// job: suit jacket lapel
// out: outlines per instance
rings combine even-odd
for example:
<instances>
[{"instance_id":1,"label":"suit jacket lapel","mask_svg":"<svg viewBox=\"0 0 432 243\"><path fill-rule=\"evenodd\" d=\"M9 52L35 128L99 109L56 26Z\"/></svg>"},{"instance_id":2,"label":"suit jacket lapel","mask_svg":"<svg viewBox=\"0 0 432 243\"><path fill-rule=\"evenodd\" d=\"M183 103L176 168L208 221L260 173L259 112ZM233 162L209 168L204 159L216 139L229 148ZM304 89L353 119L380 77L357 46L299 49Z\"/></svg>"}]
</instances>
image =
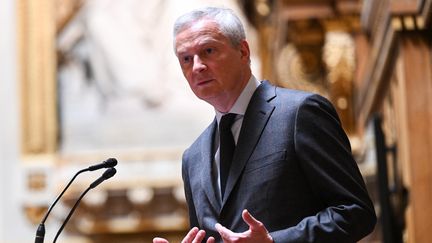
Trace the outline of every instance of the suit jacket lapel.
<instances>
[{"instance_id":1,"label":"suit jacket lapel","mask_svg":"<svg viewBox=\"0 0 432 243\"><path fill-rule=\"evenodd\" d=\"M217 188L214 184L216 180L213 175L212 171L214 156L213 145L214 147L214 137L217 125L216 118L213 122L206 130L202 141L211 141L209 142L203 142L201 148L202 156L201 160L203 165L201 172L201 185L205 192L210 202L217 212L221 206L220 201L217 196Z\"/></svg>"},{"instance_id":2,"label":"suit jacket lapel","mask_svg":"<svg viewBox=\"0 0 432 243\"><path fill-rule=\"evenodd\" d=\"M274 105L268 103L276 96L275 87L264 81L257 89L252 97L245 114L237 145L235 152L228 179L222 204L222 209L231 193L253 151L274 109Z\"/></svg>"}]
</instances>

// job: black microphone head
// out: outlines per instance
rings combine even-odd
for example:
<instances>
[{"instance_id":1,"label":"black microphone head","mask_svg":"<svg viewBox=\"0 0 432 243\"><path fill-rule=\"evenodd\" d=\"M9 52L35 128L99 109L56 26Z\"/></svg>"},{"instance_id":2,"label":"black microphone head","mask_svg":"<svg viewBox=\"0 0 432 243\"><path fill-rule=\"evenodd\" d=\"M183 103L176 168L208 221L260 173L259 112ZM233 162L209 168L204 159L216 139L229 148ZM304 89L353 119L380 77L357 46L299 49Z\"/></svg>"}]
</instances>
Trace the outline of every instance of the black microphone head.
<instances>
[{"instance_id":1,"label":"black microphone head","mask_svg":"<svg viewBox=\"0 0 432 243\"><path fill-rule=\"evenodd\" d=\"M104 181L112 177L116 174L116 169L112 167L107 169L106 169L104 173L95 181L91 184L89 188L94 188Z\"/></svg>"},{"instance_id":2,"label":"black microphone head","mask_svg":"<svg viewBox=\"0 0 432 243\"><path fill-rule=\"evenodd\" d=\"M108 168L103 174L102 177L105 181L106 180L114 176L116 173L117 172L115 168L111 167L112 168Z\"/></svg>"},{"instance_id":3,"label":"black microphone head","mask_svg":"<svg viewBox=\"0 0 432 243\"><path fill-rule=\"evenodd\" d=\"M116 159L114 158L111 158L107 159L104 163L104 167L107 168L115 167L117 164L118 163Z\"/></svg>"}]
</instances>

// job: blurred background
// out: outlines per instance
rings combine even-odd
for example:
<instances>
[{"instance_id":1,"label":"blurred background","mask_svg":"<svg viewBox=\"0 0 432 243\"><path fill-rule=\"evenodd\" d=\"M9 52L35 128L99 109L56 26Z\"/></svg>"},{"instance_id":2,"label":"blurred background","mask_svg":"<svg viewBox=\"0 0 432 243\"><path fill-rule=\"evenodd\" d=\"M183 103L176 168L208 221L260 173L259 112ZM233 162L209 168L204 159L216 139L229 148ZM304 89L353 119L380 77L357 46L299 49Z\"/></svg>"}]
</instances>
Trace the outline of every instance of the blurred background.
<instances>
[{"instance_id":1,"label":"blurred background","mask_svg":"<svg viewBox=\"0 0 432 243\"><path fill-rule=\"evenodd\" d=\"M432 242L432 135L432 0L121 0L1 0L0 5L0 153L0 243L33 242L37 227L49 206L77 171L112 157L118 159L117 174L86 195L59 239L63 242L133 242L150 242L153 237L162 236L178 243L188 228L188 219L181 178L181 156L183 151L213 119L214 110L193 95L182 75L172 47L172 25L176 17L191 9L209 5L233 8L244 21L252 53L252 69L258 79L267 79L279 86L316 92L328 97L337 109L379 217L379 222L373 233L361 242L397 242L424 243ZM95 171L80 175L59 202L46 222L46 242L51 241L70 209L81 194L103 172Z\"/></svg>"}]
</instances>

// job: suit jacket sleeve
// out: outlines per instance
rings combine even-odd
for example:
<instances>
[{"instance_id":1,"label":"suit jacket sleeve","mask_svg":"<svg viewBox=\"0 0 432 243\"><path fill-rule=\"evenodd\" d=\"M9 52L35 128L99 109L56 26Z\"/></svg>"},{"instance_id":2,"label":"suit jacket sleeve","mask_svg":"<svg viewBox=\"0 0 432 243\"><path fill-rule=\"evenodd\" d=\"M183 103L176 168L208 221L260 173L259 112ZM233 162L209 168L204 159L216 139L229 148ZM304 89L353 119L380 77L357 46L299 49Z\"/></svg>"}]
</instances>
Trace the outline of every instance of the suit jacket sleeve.
<instances>
[{"instance_id":1,"label":"suit jacket sleeve","mask_svg":"<svg viewBox=\"0 0 432 243\"><path fill-rule=\"evenodd\" d=\"M184 188L186 201L188 206L190 228L191 228L199 226L194 205L193 200L192 194L189 181L189 177L185 162L182 165L182 176L184 184ZM187 156L188 151L187 149L183 155L183 160L184 162L186 156Z\"/></svg>"},{"instance_id":2,"label":"suit jacket sleeve","mask_svg":"<svg viewBox=\"0 0 432 243\"><path fill-rule=\"evenodd\" d=\"M349 141L341 126L336 112L331 104L321 96L314 95L306 98L298 108L296 116L294 137L295 149L298 160L313 193L324 202L327 207L316 214L305 218L295 226L276 231L270 233L276 243L283 242L356 242L372 231L376 222L376 216L362 177L352 156Z\"/></svg>"}]
</instances>

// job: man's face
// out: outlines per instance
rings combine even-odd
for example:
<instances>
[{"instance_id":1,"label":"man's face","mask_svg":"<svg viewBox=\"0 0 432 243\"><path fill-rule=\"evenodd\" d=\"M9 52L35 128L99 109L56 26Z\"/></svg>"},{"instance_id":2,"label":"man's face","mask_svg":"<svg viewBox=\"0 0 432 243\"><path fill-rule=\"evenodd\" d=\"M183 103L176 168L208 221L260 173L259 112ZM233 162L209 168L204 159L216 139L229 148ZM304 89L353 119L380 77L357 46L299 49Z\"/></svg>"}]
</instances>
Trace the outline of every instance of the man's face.
<instances>
[{"instance_id":1,"label":"man's face","mask_svg":"<svg viewBox=\"0 0 432 243\"><path fill-rule=\"evenodd\" d=\"M175 39L175 51L184 75L195 95L213 105L217 109L222 112L227 112L237 99L250 77L249 56L249 48L247 43L244 39L238 47L234 47L228 38L222 34L215 22L205 19L197 22L178 33Z\"/></svg>"}]
</instances>

